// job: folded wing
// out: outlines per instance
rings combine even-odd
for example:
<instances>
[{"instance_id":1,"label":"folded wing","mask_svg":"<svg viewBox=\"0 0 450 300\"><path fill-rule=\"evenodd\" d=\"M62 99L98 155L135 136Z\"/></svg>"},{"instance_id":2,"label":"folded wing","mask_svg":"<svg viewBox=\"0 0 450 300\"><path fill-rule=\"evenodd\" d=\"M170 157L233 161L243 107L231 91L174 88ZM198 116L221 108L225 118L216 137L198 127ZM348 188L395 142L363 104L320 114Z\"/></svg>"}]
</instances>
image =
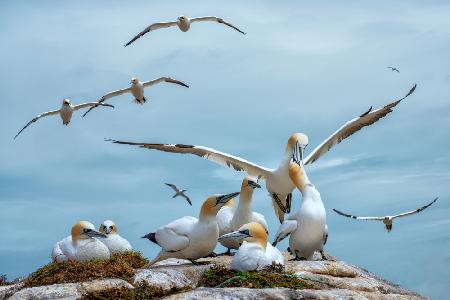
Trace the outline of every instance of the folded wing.
<instances>
[{"instance_id":1,"label":"folded wing","mask_svg":"<svg viewBox=\"0 0 450 300\"><path fill-rule=\"evenodd\" d=\"M188 235L193 225L198 221L196 218L187 216L176 220L162 227L156 231L155 236L157 242L161 247L164 251L173 252L182 250L189 246L189 237Z\"/></svg>"}]
</instances>

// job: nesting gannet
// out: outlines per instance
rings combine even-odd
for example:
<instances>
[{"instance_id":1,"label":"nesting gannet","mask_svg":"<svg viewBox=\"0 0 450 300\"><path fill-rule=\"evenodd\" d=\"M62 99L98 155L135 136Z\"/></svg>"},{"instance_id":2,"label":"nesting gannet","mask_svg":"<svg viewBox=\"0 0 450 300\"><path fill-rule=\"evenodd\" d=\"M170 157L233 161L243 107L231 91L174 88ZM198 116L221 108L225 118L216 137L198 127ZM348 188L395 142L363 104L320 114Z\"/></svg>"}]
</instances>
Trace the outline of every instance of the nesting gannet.
<instances>
[{"instance_id":1,"label":"nesting gannet","mask_svg":"<svg viewBox=\"0 0 450 300\"><path fill-rule=\"evenodd\" d=\"M306 259L311 260L315 251L320 251L322 258L326 258L323 252L323 247L326 242L328 235L328 228L326 224L326 212L319 192L311 183L306 174L302 162L295 162L295 157L293 161L289 163L289 173L290 177L302 194L303 199L299 211L294 214L289 216L288 220L284 221L279 228L274 241L273 246L285 238L290 235L289 244L290 252L295 256L295 260Z\"/></svg>"},{"instance_id":2,"label":"nesting gannet","mask_svg":"<svg viewBox=\"0 0 450 300\"><path fill-rule=\"evenodd\" d=\"M106 140L119 144L135 145L143 148L154 149L166 152L186 154L187 153L196 155L207 159L216 163L233 169L237 171L244 171L253 177L261 178L266 180L266 188L271 196L275 211L281 223L284 221L284 214L290 212L291 193L295 186L289 178L288 169L288 165L294 152L299 157L303 158L304 154L304 150L307 145L302 140L303 134L294 133L288 140L284 157L277 169L267 168L256 164L239 157L228 154L208 147L182 144L169 144L141 143L113 140ZM350 136L364 127L371 125L391 112L396 105L414 92L416 85L414 85L405 96L379 109L372 111L372 108L361 115L347 122L312 151L304 160L305 165L313 162L330 150L334 146Z\"/></svg>"},{"instance_id":3,"label":"nesting gannet","mask_svg":"<svg viewBox=\"0 0 450 300\"><path fill-rule=\"evenodd\" d=\"M160 228L156 232L152 232L142 237L148 239L162 248L156 258L149 263L151 264L170 258L188 259L195 264L195 260L207 256L212 253L216 246L219 235L219 231L216 216L220 208L227 202L240 193L232 193L224 195L214 195L207 198L202 205L198 219L193 217L187 216L176 220Z\"/></svg>"},{"instance_id":4,"label":"nesting gannet","mask_svg":"<svg viewBox=\"0 0 450 300\"><path fill-rule=\"evenodd\" d=\"M125 239L118 234L118 230L117 226L114 222L110 220L106 220L99 226L99 231L107 236L104 238L102 237L98 239L105 244L108 248L111 254L123 252L127 252L132 250L131 244Z\"/></svg>"},{"instance_id":5,"label":"nesting gannet","mask_svg":"<svg viewBox=\"0 0 450 300\"><path fill-rule=\"evenodd\" d=\"M175 191L175 195L171 198L174 198L178 196L180 196L186 199L186 200L192 207L192 203L190 199L184 192L188 191L184 189L182 190L178 189L175 184L165 183L166 185L170 187Z\"/></svg>"},{"instance_id":6,"label":"nesting gannet","mask_svg":"<svg viewBox=\"0 0 450 300\"><path fill-rule=\"evenodd\" d=\"M158 29L171 27L177 25L182 32L187 32L192 24L190 23L198 22L202 22L211 21L226 25L230 27L243 34L247 34L238 28L218 17L213 16L193 18L189 18L185 16L181 16L177 18L177 21L171 22L166 22L156 23L152 24L146 28L137 35L131 40L125 44L125 48L126 47L147 33Z\"/></svg>"},{"instance_id":7,"label":"nesting gannet","mask_svg":"<svg viewBox=\"0 0 450 300\"><path fill-rule=\"evenodd\" d=\"M343 216L354 219L361 220L369 220L382 221L384 224L387 231L389 232L392 230L393 222L394 219L408 216L419 213L420 212L424 210L430 206L439 199L437 198L436 197L433 201L426 205L422 207L415 210L406 212L399 214L391 216L373 217L360 217L344 213L336 209L333 209L335 212Z\"/></svg>"},{"instance_id":8,"label":"nesting gannet","mask_svg":"<svg viewBox=\"0 0 450 300\"><path fill-rule=\"evenodd\" d=\"M63 122L63 125L67 125L70 123L73 112L80 109L90 106L92 107L100 105L114 108L114 106L109 104L100 104L96 102L91 102L74 105L71 104L69 99L64 99L62 105L61 109L45 112L40 114L27 123L16 135L14 139L26 128L30 125L38 120L43 117L59 114Z\"/></svg>"},{"instance_id":9,"label":"nesting gannet","mask_svg":"<svg viewBox=\"0 0 450 300\"><path fill-rule=\"evenodd\" d=\"M391 66L387 67L387 68L393 70L391 71L395 71L399 73L400 71L395 67L389 67Z\"/></svg>"},{"instance_id":10,"label":"nesting gannet","mask_svg":"<svg viewBox=\"0 0 450 300\"><path fill-rule=\"evenodd\" d=\"M131 85L130 87L110 92L101 97L99 101L97 102L98 104L102 103L108 99L121 95L125 93L131 93L134 97L134 103L143 105L147 100L144 94L144 88L163 82L173 83L189 88L188 85L180 81L173 79L169 77L160 77L160 78L153 80L142 82L137 78L132 78L130 83ZM91 110L95 108L94 106L87 111L83 114L84 118Z\"/></svg>"},{"instance_id":11,"label":"nesting gannet","mask_svg":"<svg viewBox=\"0 0 450 300\"><path fill-rule=\"evenodd\" d=\"M93 259L109 259L110 253L107 246L101 242L98 238L106 237L106 235L95 230L95 228L93 224L87 221L80 221L71 228L71 235L56 243L53 249L52 254L53 261L57 262L68 261L87 261Z\"/></svg>"},{"instance_id":12,"label":"nesting gannet","mask_svg":"<svg viewBox=\"0 0 450 300\"><path fill-rule=\"evenodd\" d=\"M266 229L259 223L255 222L251 222L240 227L238 230L219 237L219 241L221 242L229 239L234 240L238 243L242 243L235 255L233 257L231 265L231 269L244 272L248 271L259 270L274 263L284 265L284 260L283 256L279 250L268 243L268 235Z\"/></svg>"},{"instance_id":13,"label":"nesting gannet","mask_svg":"<svg viewBox=\"0 0 450 300\"><path fill-rule=\"evenodd\" d=\"M219 231L219 236L232 232L231 225L231 220L233 219L234 213L236 209L235 204L235 198L228 200L228 202L222 206L217 214L216 218L218 223ZM227 252L222 254L229 255L231 254L230 248L231 249L235 243L232 239L226 239L228 240L220 241L221 245L227 248Z\"/></svg>"}]
</instances>

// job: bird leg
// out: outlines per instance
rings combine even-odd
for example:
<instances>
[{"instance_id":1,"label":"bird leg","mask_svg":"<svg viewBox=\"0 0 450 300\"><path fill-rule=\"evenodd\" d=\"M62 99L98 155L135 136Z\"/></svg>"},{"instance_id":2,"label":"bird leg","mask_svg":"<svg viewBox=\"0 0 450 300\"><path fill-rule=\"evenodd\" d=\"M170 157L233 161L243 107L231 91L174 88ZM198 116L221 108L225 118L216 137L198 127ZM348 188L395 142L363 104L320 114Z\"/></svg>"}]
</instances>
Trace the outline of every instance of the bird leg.
<instances>
[{"instance_id":1,"label":"bird leg","mask_svg":"<svg viewBox=\"0 0 450 300\"><path fill-rule=\"evenodd\" d=\"M216 256L233 256L234 254L232 253L230 248L228 248L227 251L219 254Z\"/></svg>"},{"instance_id":2,"label":"bird leg","mask_svg":"<svg viewBox=\"0 0 450 300\"><path fill-rule=\"evenodd\" d=\"M205 257L217 257L218 255L214 252L211 253L207 256Z\"/></svg>"},{"instance_id":3,"label":"bird leg","mask_svg":"<svg viewBox=\"0 0 450 300\"><path fill-rule=\"evenodd\" d=\"M197 261L192 259L188 259L192 264L197 266L198 265L202 265L206 263L201 262L197 262Z\"/></svg>"},{"instance_id":4,"label":"bird leg","mask_svg":"<svg viewBox=\"0 0 450 300\"><path fill-rule=\"evenodd\" d=\"M322 258L322 260L326 260L325 261L329 260L326 255L324 251L323 250L323 249L319 251L320 254Z\"/></svg>"}]
</instances>

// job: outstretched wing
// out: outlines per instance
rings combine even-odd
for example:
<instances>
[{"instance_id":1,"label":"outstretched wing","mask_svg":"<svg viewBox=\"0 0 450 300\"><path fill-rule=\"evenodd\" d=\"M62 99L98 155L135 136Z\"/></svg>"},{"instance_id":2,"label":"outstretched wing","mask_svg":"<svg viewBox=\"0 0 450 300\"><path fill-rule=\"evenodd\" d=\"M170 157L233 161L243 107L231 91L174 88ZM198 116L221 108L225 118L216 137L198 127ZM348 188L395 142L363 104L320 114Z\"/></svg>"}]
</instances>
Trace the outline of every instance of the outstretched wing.
<instances>
[{"instance_id":1,"label":"outstretched wing","mask_svg":"<svg viewBox=\"0 0 450 300\"><path fill-rule=\"evenodd\" d=\"M169 77L161 77L159 78L154 80L148 81L142 83L144 87L144 88L150 86L163 82L173 83L176 84L189 88L190 87L186 84L180 81L173 79Z\"/></svg>"},{"instance_id":2,"label":"outstretched wing","mask_svg":"<svg viewBox=\"0 0 450 300\"><path fill-rule=\"evenodd\" d=\"M179 192L179 190L176 186L176 185L168 183L165 183L166 185L170 187L177 193Z\"/></svg>"},{"instance_id":3,"label":"outstretched wing","mask_svg":"<svg viewBox=\"0 0 450 300\"><path fill-rule=\"evenodd\" d=\"M73 106L74 111L75 110L78 110L87 107L91 107L102 106L114 108L114 106L109 104L100 103L96 102L87 102L89 103L84 103Z\"/></svg>"},{"instance_id":4,"label":"outstretched wing","mask_svg":"<svg viewBox=\"0 0 450 300\"><path fill-rule=\"evenodd\" d=\"M188 202L190 206L192 206L192 202L191 202L190 198L183 193L181 193L181 196L186 199L187 203Z\"/></svg>"},{"instance_id":5,"label":"outstretched wing","mask_svg":"<svg viewBox=\"0 0 450 300\"><path fill-rule=\"evenodd\" d=\"M15 135L14 139L16 139L18 135L30 125L40 119L40 118L52 115L58 114L61 111L59 110L53 110L55 111L51 111L45 112L37 116L30 121Z\"/></svg>"},{"instance_id":6,"label":"outstretched wing","mask_svg":"<svg viewBox=\"0 0 450 300\"><path fill-rule=\"evenodd\" d=\"M426 205L422 207L415 210L399 214L392 217L394 220L394 218L398 218L407 216L411 215L416 214L424 210L430 206L438 200L438 198L435 198L433 201Z\"/></svg>"},{"instance_id":7,"label":"outstretched wing","mask_svg":"<svg viewBox=\"0 0 450 300\"><path fill-rule=\"evenodd\" d=\"M114 143L138 146L144 148L153 149L166 152L186 154L193 154L219 164L233 169L237 171L246 171L249 175L260 178L267 178L272 170L258 165L238 157L209 148L201 146L178 144L162 144L142 143L138 143L114 140L106 140Z\"/></svg>"},{"instance_id":8,"label":"outstretched wing","mask_svg":"<svg viewBox=\"0 0 450 300\"><path fill-rule=\"evenodd\" d=\"M191 22L195 22L210 21L219 22L217 23L223 24L234 29L239 32L245 35L246 33L241 30L230 23L227 22L220 18L213 16L208 16L206 17L202 17L194 18L190 19Z\"/></svg>"},{"instance_id":9,"label":"outstretched wing","mask_svg":"<svg viewBox=\"0 0 450 300\"><path fill-rule=\"evenodd\" d=\"M95 106L92 106L81 116L84 117L93 109L101 103L105 102L107 99L124 94L124 93L131 92L131 88L129 87L130 88L126 88L110 92L101 97L100 99Z\"/></svg>"},{"instance_id":10,"label":"outstretched wing","mask_svg":"<svg viewBox=\"0 0 450 300\"><path fill-rule=\"evenodd\" d=\"M363 220L374 220L381 221L385 218L383 217L360 217L348 214L340 211L336 209L333 209L333 211L334 211L340 215L350 218L354 219Z\"/></svg>"},{"instance_id":11,"label":"outstretched wing","mask_svg":"<svg viewBox=\"0 0 450 300\"><path fill-rule=\"evenodd\" d=\"M276 234L276 236L274 242L271 244L274 246L288 236L295 230L296 230L298 225L296 220L285 220L280 226Z\"/></svg>"},{"instance_id":12,"label":"outstretched wing","mask_svg":"<svg viewBox=\"0 0 450 300\"><path fill-rule=\"evenodd\" d=\"M327 152L334 146L355 133L362 129L362 128L373 124L394 110L392 109L397 105L404 99L410 95L415 91L417 85L415 84L404 97L393 102L381 108L374 111L370 109L366 112L360 116L349 121L340 128L317 147L309 154L305 160L305 164L309 164L314 162Z\"/></svg>"},{"instance_id":13,"label":"outstretched wing","mask_svg":"<svg viewBox=\"0 0 450 300\"><path fill-rule=\"evenodd\" d=\"M125 46L126 47L147 33L151 31L163 28L165 28L177 25L177 22L162 22L158 23L155 23L149 26L142 31L131 40L123 46Z\"/></svg>"}]
</instances>

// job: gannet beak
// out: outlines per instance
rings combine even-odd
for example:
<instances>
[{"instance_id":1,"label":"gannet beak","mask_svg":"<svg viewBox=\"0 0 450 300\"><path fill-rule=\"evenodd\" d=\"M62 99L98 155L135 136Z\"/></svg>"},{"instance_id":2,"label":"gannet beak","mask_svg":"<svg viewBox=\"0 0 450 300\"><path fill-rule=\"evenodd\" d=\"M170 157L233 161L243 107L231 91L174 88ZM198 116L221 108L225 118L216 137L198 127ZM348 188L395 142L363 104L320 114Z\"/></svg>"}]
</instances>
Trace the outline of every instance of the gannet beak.
<instances>
[{"instance_id":1,"label":"gannet beak","mask_svg":"<svg viewBox=\"0 0 450 300\"><path fill-rule=\"evenodd\" d=\"M240 194L240 192L236 192L234 193L218 196L216 198L216 206L225 204L226 203L231 199L235 197Z\"/></svg>"},{"instance_id":2,"label":"gannet beak","mask_svg":"<svg viewBox=\"0 0 450 300\"><path fill-rule=\"evenodd\" d=\"M218 238L218 241L222 241L228 239L232 239L241 241L245 239L246 238L251 237L251 236L248 229L241 231L236 231L223 235Z\"/></svg>"},{"instance_id":3,"label":"gannet beak","mask_svg":"<svg viewBox=\"0 0 450 300\"><path fill-rule=\"evenodd\" d=\"M257 183L253 181L248 181L248 185L252 187L253 188L261 188L261 186Z\"/></svg>"},{"instance_id":4,"label":"gannet beak","mask_svg":"<svg viewBox=\"0 0 450 300\"><path fill-rule=\"evenodd\" d=\"M301 166L302 164L303 166L304 150L305 146L298 144L300 143L296 142L293 153L293 158L292 158L294 162Z\"/></svg>"},{"instance_id":5,"label":"gannet beak","mask_svg":"<svg viewBox=\"0 0 450 300\"><path fill-rule=\"evenodd\" d=\"M92 238L95 237L101 237L106 238L107 236L107 235L94 230L90 230L90 231L85 232L86 235Z\"/></svg>"}]
</instances>

